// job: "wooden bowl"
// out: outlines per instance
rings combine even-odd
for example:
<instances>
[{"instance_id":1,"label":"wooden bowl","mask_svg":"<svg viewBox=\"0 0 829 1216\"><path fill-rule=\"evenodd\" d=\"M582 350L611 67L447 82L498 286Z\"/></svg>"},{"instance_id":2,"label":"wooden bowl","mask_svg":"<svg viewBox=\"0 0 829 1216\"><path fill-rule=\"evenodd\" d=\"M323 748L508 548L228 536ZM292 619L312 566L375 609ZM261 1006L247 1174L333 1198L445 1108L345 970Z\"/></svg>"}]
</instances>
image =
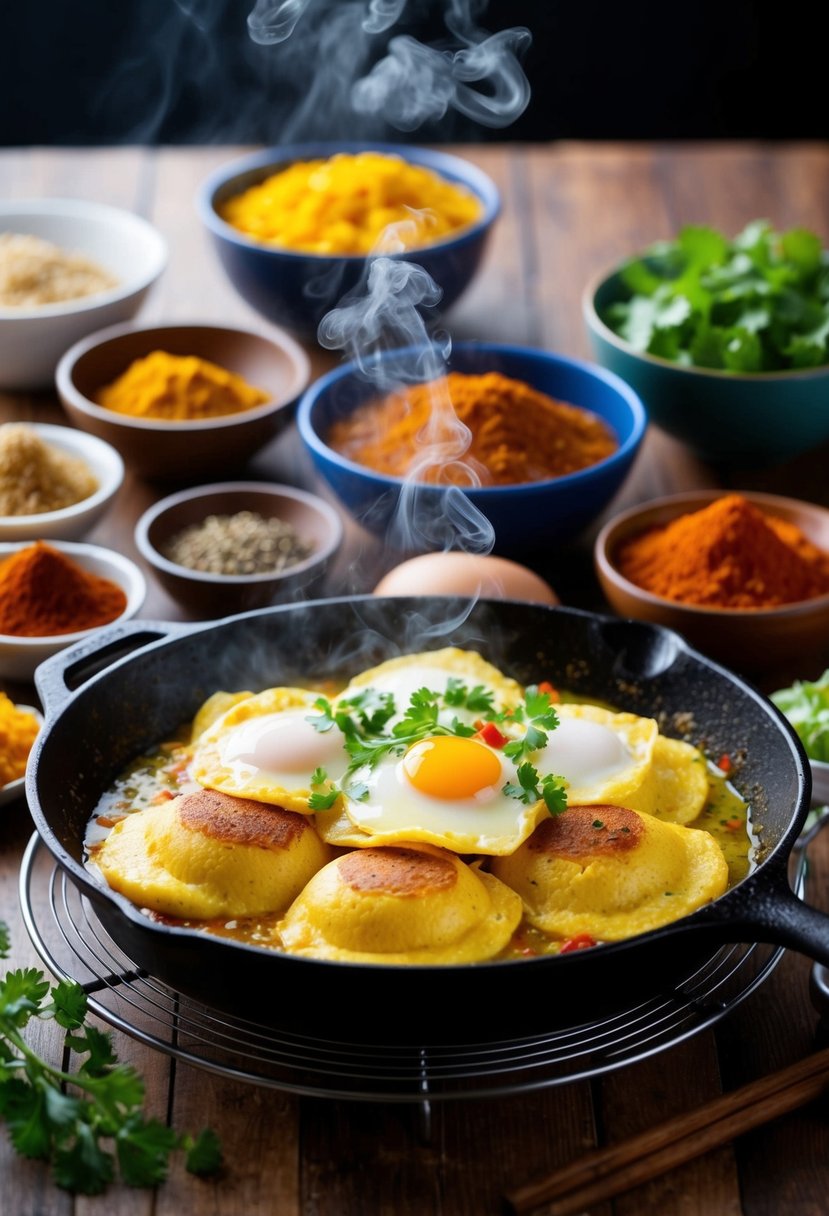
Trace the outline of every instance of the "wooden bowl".
<instances>
[{"instance_id":1,"label":"wooden bowl","mask_svg":"<svg viewBox=\"0 0 829 1216\"><path fill-rule=\"evenodd\" d=\"M270 483L232 482L201 486L176 493L151 506L137 522L135 537L137 548L164 589L193 615L201 619L211 619L287 601L313 598L323 586L327 570L341 543L343 531L338 512L325 501L300 489ZM165 546L179 531L205 520L210 514L231 515L246 509L268 518L277 517L292 525L300 536L313 546L310 556L280 571L243 575L224 575L200 571L175 563L164 555Z\"/></svg>"},{"instance_id":2,"label":"wooden bowl","mask_svg":"<svg viewBox=\"0 0 829 1216\"><path fill-rule=\"evenodd\" d=\"M250 331L215 325L185 324L147 327L119 326L94 334L68 350L57 368L57 387L65 410L74 424L115 446L131 470L145 477L185 480L238 468L260 448L291 423L295 401L308 383L311 368L303 349L286 334L274 329L266 336ZM177 355L196 355L241 375L247 382L270 393L267 403L235 414L189 421L172 421L128 416L100 406L93 401L94 394L122 374L132 362L158 349Z\"/></svg>"},{"instance_id":3,"label":"wooden bowl","mask_svg":"<svg viewBox=\"0 0 829 1216\"><path fill-rule=\"evenodd\" d=\"M624 539L651 527L667 524L678 517L700 510L725 494L724 490L688 492L647 502L615 516L601 529L594 546L595 569L607 600L620 616L653 622L678 631L703 652L735 668L754 671L770 668L777 663L825 651L829 643L829 594L772 609L726 609L688 605L656 596L624 578L616 567L616 556ZM829 553L829 510L810 503L768 494L738 491L760 510L795 524L812 543Z\"/></svg>"}]
</instances>

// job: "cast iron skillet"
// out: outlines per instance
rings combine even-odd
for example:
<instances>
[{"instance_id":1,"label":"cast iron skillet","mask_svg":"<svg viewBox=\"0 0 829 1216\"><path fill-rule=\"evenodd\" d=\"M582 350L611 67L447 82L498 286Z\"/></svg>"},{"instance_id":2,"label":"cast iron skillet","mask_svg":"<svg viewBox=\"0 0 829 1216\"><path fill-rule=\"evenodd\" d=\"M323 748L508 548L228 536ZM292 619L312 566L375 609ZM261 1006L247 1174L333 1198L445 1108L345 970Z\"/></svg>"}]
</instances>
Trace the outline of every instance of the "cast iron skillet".
<instances>
[{"instance_id":1,"label":"cast iron skillet","mask_svg":"<svg viewBox=\"0 0 829 1216\"><path fill-rule=\"evenodd\" d=\"M198 626L134 622L114 628L44 663L35 678L48 717L26 779L28 800L39 831L59 864L90 899L110 935L137 964L163 981L216 1008L275 1026L342 1042L459 1043L520 1037L597 1016L681 981L724 943L749 940L782 943L829 964L829 918L799 901L788 888L787 859L807 813L810 790L809 765L795 735L772 705L744 681L691 650L679 636L656 626L562 609L511 603L446 599L380 599L364 597L279 607ZM130 760L162 740L214 692L346 677L387 657L450 644L476 649L522 684L542 679L639 714L657 716L667 733L681 734L691 720L691 738L711 755L746 755L734 781L751 803L763 844L761 860L749 878L704 908L662 929L625 941L560 956L465 966L393 968L301 959L154 922L119 895L101 887L83 866L82 843L87 820L100 795Z\"/></svg>"}]
</instances>

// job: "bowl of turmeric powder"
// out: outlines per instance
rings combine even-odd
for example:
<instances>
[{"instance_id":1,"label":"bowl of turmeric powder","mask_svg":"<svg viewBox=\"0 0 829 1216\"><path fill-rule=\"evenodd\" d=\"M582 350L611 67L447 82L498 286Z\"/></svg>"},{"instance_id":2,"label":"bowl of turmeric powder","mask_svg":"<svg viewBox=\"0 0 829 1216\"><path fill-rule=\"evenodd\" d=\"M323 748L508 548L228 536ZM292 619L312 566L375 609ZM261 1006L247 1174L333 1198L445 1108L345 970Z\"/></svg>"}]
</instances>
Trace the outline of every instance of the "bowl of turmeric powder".
<instances>
[{"instance_id":1,"label":"bowl of turmeric powder","mask_svg":"<svg viewBox=\"0 0 829 1216\"><path fill-rule=\"evenodd\" d=\"M0 677L28 682L39 664L62 649L115 622L125 621L136 615L144 601L146 586L142 573L131 560L114 551L88 543L38 540L33 543L0 542Z\"/></svg>"},{"instance_id":2,"label":"bowl of turmeric powder","mask_svg":"<svg viewBox=\"0 0 829 1216\"><path fill-rule=\"evenodd\" d=\"M654 500L621 513L604 525L595 542L595 567L608 603L620 615L661 624L682 633L702 651L740 670L759 671L804 655L829 656L829 510L815 504L769 494L750 492L695 491Z\"/></svg>"},{"instance_id":3,"label":"bowl of turmeric powder","mask_svg":"<svg viewBox=\"0 0 829 1216\"><path fill-rule=\"evenodd\" d=\"M306 354L292 338L277 330L264 334L226 326L202 324L179 324L147 327L116 326L82 340L65 353L57 368L57 386L65 411L74 424L113 445L133 472L150 478L188 480L238 467L292 422L294 404L309 380L310 368Z\"/></svg>"},{"instance_id":4,"label":"bowl of turmeric powder","mask_svg":"<svg viewBox=\"0 0 829 1216\"><path fill-rule=\"evenodd\" d=\"M245 301L270 321L312 334L322 317L363 280L370 257L377 253L423 266L441 291L441 308L449 308L467 288L477 272L500 207L499 192L490 178L472 162L447 153L413 145L355 142L319 142L273 148L220 167L204 183L197 196L197 208L228 278Z\"/></svg>"},{"instance_id":5,"label":"bowl of turmeric powder","mask_svg":"<svg viewBox=\"0 0 829 1216\"><path fill-rule=\"evenodd\" d=\"M635 392L617 377L593 365L540 350L489 343L455 343L447 362L435 349L418 347L390 350L361 364L345 364L314 383L304 396L297 414L298 429L319 474L361 524L384 537L387 546L409 550L460 547L454 538L469 536L480 548L491 539L496 554L540 555L569 542L600 516L622 484L640 447L646 425L645 411Z\"/></svg>"}]
</instances>

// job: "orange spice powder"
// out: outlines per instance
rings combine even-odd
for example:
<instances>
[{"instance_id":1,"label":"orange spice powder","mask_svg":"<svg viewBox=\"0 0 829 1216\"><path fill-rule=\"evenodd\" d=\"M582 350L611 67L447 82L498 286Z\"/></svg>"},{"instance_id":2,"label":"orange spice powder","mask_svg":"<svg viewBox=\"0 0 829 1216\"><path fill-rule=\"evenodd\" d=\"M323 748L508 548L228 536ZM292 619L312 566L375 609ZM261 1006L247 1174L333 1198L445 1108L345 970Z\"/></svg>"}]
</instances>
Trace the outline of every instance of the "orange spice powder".
<instances>
[{"instance_id":1,"label":"orange spice powder","mask_svg":"<svg viewBox=\"0 0 829 1216\"><path fill-rule=\"evenodd\" d=\"M454 372L436 380L412 386L365 404L334 425L326 438L335 450L360 464L390 476L413 476L419 481L442 484L511 485L559 477L599 463L618 448L617 438L603 420L586 409L556 400L522 382L493 372L473 376Z\"/></svg>"},{"instance_id":2,"label":"orange spice powder","mask_svg":"<svg viewBox=\"0 0 829 1216\"><path fill-rule=\"evenodd\" d=\"M735 609L762 609L805 600L829 593L829 555L812 544L795 525L760 510L740 495L732 494L713 501L709 506L632 537L622 544L615 560L620 573L630 581L657 596L694 605Z\"/></svg>"}]
</instances>

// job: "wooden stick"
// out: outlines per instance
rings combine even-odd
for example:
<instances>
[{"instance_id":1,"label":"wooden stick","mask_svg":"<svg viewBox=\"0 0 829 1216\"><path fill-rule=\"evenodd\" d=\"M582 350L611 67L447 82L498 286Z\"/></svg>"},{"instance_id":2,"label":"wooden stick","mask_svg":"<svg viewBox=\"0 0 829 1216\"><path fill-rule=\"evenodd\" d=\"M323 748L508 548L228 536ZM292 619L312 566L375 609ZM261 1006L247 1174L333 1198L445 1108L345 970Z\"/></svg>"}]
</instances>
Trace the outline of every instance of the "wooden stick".
<instances>
[{"instance_id":1,"label":"wooden stick","mask_svg":"<svg viewBox=\"0 0 829 1216\"><path fill-rule=\"evenodd\" d=\"M552 1200L548 1216L567 1216L636 1186L731 1140L735 1137L817 1098L829 1084L829 1049L825 1049L785 1069L758 1080L625 1141L595 1151L543 1179L522 1186L504 1196L507 1208L518 1216Z\"/></svg>"}]
</instances>

